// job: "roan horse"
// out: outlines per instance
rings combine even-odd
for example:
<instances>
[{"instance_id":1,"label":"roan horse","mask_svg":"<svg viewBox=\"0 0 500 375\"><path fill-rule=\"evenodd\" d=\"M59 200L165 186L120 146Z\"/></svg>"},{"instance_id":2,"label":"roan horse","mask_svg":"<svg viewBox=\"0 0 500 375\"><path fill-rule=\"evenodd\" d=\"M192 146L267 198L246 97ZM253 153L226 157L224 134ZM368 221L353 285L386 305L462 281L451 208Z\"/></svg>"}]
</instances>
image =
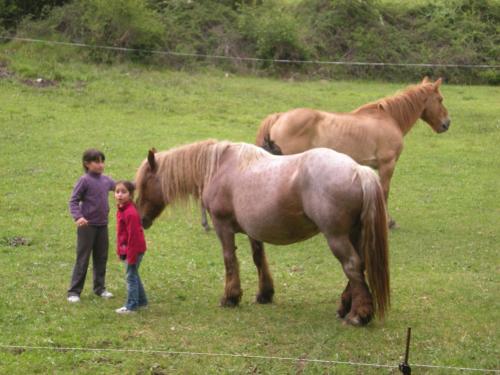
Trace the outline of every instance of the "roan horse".
<instances>
[{"instance_id":1,"label":"roan horse","mask_svg":"<svg viewBox=\"0 0 500 375\"><path fill-rule=\"evenodd\" d=\"M275 156L254 145L207 140L156 153L152 149L136 173L137 205L145 229L149 228L167 204L192 197L201 201L211 216L214 228L221 243L225 268L225 288L221 306L238 306L242 295L235 241L235 233L245 233L250 240L254 262L258 270L259 288L256 298L257 303L271 303L274 295L273 282L264 251L263 242L282 245L303 241L321 232L325 236L330 249L340 262L348 279L348 283L341 297L338 315L351 325L367 324L376 313L382 319L389 306L389 275L386 212L383 193L376 173L369 168L358 164L349 157L326 148L320 148L289 156ZM367 275L369 289L365 280L365 270Z\"/></svg>"},{"instance_id":2,"label":"roan horse","mask_svg":"<svg viewBox=\"0 0 500 375\"><path fill-rule=\"evenodd\" d=\"M369 166L378 170L387 206L391 179L398 159L403 149L403 138L420 118L426 122L438 133L448 131L450 123L447 110L443 105L443 97L439 90L442 80L431 82L427 77L419 84L410 86L401 93L364 105L349 113L334 113L304 108L294 109L287 112L271 114L262 121L256 137L256 144L275 154L295 154L317 147L327 147L351 156L358 163ZM390 228L396 225L392 218L389 223Z\"/></svg>"}]
</instances>

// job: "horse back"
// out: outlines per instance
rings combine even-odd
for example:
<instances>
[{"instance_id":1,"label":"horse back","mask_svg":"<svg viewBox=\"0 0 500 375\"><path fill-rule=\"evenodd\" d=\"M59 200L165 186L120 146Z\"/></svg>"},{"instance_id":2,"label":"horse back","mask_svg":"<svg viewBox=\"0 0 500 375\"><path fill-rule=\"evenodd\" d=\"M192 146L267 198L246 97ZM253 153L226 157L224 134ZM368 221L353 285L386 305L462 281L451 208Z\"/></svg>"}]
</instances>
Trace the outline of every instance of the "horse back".
<instances>
[{"instance_id":1,"label":"horse back","mask_svg":"<svg viewBox=\"0 0 500 375\"><path fill-rule=\"evenodd\" d=\"M403 137L397 125L393 124L393 121L382 113L378 114L354 113L335 113L302 108L283 113L270 130L270 138L283 154L292 154L306 151L313 148L322 147L329 148L348 155L360 164L367 165L377 168L381 150L398 154L402 148L402 141Z\"/></svg>"},{"instance_id":2,"label":"horse back","mask_svg":"<svg viewBox=\"0 0 500 375\"><path fill-rule=\"evenodd\" d=\"M269 130L270 139L279 146L283 154L288 155L303 152L313 147L313 144L316 137L318 124L323 120L326 113L317 110L306 108L299 108L281 114Z\"/></svg>"}]
</instances>

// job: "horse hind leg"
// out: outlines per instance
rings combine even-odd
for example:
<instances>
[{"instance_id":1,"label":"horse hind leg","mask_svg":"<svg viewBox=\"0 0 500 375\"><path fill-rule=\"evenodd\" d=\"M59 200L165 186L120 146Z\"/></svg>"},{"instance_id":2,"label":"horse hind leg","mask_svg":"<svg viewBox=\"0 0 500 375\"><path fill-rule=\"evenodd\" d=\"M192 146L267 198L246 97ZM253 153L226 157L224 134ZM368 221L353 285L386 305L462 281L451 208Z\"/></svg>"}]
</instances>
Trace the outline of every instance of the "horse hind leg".
<instances>
[{"instance_id":1,"label":"horse hind leg","mask_svg":"<svg viewBox=\"0 0 500 375\"><path fill-rule=\"evenodd\" d=\"M338 312L339 316L343 318L346 323L356 326L364 325L370 322L374 314L374 309L372 297L365 280L364 273L364 266L362 260L359 256L349 240L345 235L338 237L332 237L328 238L328 243L333 253L342 265L345 274L349 281L347 286L342 295Z\"/></svg>"},{"instance_id":2,"label":"horse hind leg","mask_svg":"<svg viewBox=\"0 0 500 375\"><path fill-rule=\"evenodd\" d=\"M350 285L350 283L348 282L341 296L340 302L337 311L337 316L342 319L344 319L349 312L350 312L352 304L352 295Z\"/></svg>"},{"instance_id":3,"label":"horse hind leg","mask_svg":"<svg viewBox=\"0 0 500 375\"><path fill-rule=\"evenodd\" d=\"M379 173L380 181L384 195L386 206L388 209L388 203L390 187L391 178L392 178L396 163L396 159L392 159L388 161L380 164L379 169L378 167ZM387 221L389 229L394 229L399 228L395 220L388 214Z\"/></svg>"},{"instance_id":4,"label":"horse hind leg","mask_svg":"<svg viewBox=\"0 0 500 375\"><path fill-rule=\"evenodd\" d=\"M256 302L262 304L271 303L273 299L274 294L274 290L273 281L268 265L264 250L263 242L249 238L251 245L252 250L253 260L258 272L259 282L259 290L256 296Z\"/></svg>"}]
</instances>

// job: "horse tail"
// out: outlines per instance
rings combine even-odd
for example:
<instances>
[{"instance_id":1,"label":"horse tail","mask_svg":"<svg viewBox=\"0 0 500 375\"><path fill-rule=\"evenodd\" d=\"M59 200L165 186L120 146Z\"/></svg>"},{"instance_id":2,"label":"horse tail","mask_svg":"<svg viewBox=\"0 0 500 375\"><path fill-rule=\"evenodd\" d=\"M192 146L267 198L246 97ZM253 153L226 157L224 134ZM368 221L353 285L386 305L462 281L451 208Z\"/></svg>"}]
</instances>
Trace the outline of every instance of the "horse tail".
<instances>
[{"instance_id":1,"label":"horse tail","mask_svg":"<svg viewBox=\"0 0 500 375\"><path fill-rule=\"evenodd\" d=\"M281 115L281 113L273 113L268 116L260 123L259 130L257 130L257 137L255 141L256 145L265 149L267 144L271 143L275 144L271 139L271 129L275 123Z\"/></svg>"},{"instance_id":2,"label":"horse tail","mask_svg":"<svg viewBox=\"0 0 500 375\"><path fill-rule=\"evenodd\" d=\"M362 227L361 236L361 250L368 281L373 297L375 311L381 320L383 318L390 305L390 285L388 253L388 235L387 216L384 195L377 175L371 168L364 166L358 166L358 176L360 177L363 194L363 204L361 216Z\"/></svg>"}]
</instances>

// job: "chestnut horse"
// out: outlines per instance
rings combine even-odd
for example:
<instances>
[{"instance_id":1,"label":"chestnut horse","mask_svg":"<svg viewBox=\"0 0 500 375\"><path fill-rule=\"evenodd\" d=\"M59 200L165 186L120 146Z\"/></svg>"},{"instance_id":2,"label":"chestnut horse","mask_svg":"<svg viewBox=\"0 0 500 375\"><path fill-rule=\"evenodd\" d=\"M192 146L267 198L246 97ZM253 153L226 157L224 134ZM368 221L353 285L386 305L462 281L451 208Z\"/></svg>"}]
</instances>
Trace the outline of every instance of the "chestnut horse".
<instances>
[{"instance_id":1,"label":"chestnut horse","mask_svg":"<svg viewBox=\"0 0 500 375\"><path fill-rule=\"evenodd\" d=\"M351 325L367 324L376 313L382 319L389 305L389 275L386 212L383 194L377 174L368 167L361 166L346 155L322 147L291 156L275 156L254 145L208 140L156 153L152 149L136 173L137 205L144 227L149 228L167 204L192 197L201 201L211 217L214 228L221 243L225 268L225 288L221 306L237 306L242 296L235 242L235 233L245 233L249 238L259 280L259 288L256 298L257 303L271 303L274 295L273 282L264 251L263 242L284 245L306 240L320 232L324 235L331 250L341 263L348 282L341 297L338 315ZM368 285L365 280L366 270Z\"/></svg>"},{"instance_id":2,"label":"chestnut horse","mask_svg":"<svg viewBox=\"0 0 500 375\"><path fill-rule=\"evenodd\" d=\"M431 82L427 77L419 84L410 86L401 93L364 105L349 113L334 113L304 108L294 109L287 112L271 114L263 120L257 133L256 144L275 154L295 154L317 147L327 147L351 156L358 163L369 166L378 170L387 206L391 179L398 159L403 149L403 137L408 133L419 118L428 123L435 132L440 133L449 130L450 120L447 110L443 105L443 97L439 90L442 80ZM396 226L391 218L389 226Z\"/></svg>"}]
</instances>

